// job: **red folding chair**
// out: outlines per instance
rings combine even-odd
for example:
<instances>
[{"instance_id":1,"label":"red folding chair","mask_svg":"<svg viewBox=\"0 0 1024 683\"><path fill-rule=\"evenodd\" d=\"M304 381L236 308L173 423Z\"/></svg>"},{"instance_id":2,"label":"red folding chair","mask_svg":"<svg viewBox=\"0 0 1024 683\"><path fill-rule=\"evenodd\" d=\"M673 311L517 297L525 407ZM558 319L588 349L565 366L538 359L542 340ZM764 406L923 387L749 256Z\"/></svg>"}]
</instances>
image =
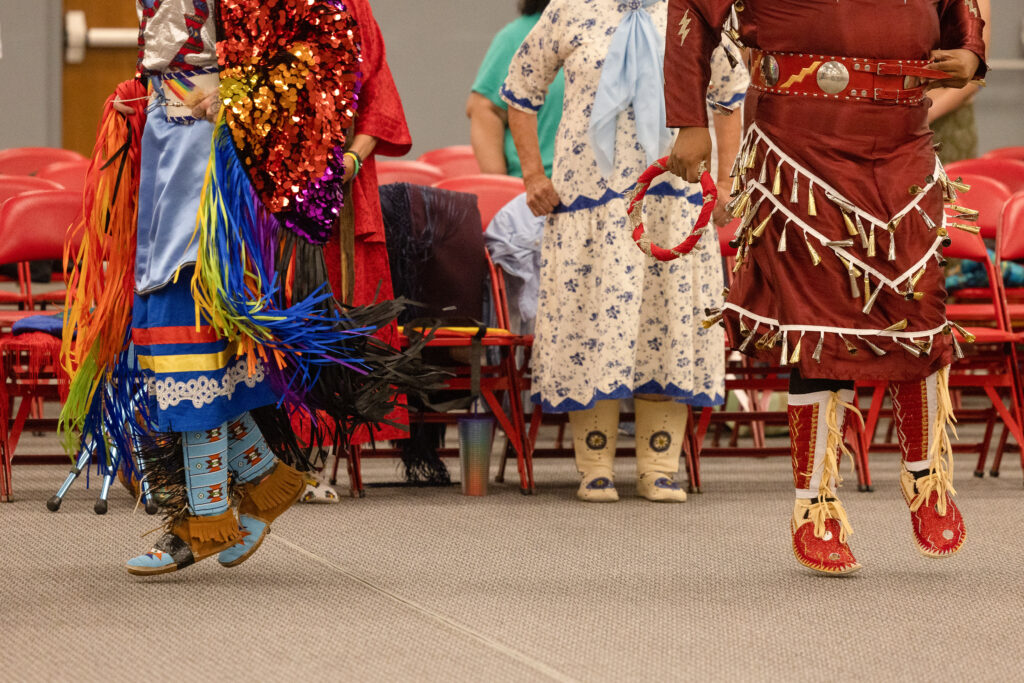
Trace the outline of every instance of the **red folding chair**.
<instances>
[{"instance_id":1,"label":"red folding chair","mask_svg":"<svg viewBox=\"0 0 1024 683\"><path fill-rule=\"evenodd\" d=\"M965 174L986 176L1002 182L1014 192L1024 189L1024 161L1006 158L983 157L952 162L945 167L946 172L951 179Z\"/></svg>"},{"instance_id":2,"label":"red folding chair","mask_svg":"<svg viewBox=\"0 0 1024 683\"><path fill-rule=\"evenodd\" d=\"M30 310L37 305L62 304L65 298L65 289L42 292L33 292L31 279L29 275L29 260L18 261L19 283L20 292L16 293L0 291L0 303L16 303ZM75 192L81 205L81 190L67 190L53 180L34 176L0 176L0 206L8 198L30 192L48 191L53 192ZM26 222L22 227L23 230L33 230L32 215L23 212ZM77 162L57 162L61 163L79 163Z\"/></svg>"},{"instance_id":3,"label":"red folding chair","mask_svg":"<svg viewBox=\"0 0 1024 683\"><path fill-rule=\"evenodd\" d=\"M1024 161L1024 146L1010 146L991 150L982 155L982 158L1005 158Z\"/></svg>"},{"instance_id":4,"label":"red folding chair","mask_svg":"<svg viewBox=\"0 0 1024 683\"><path fill-rule=\"evenodd\" d=\"M444 179L433 185L439 189L476 194L483 230L487 228L496 213L514 198L526 191L522 179L509 176L477 173ZM529 493L534 490L532 466L532 442L528 443L525 428L525 410L522 404L521 396L524 369L515 363L515 353L510 353L508 371L514 378L521 391L517 391L516 400L520 423L519 437L522 450L520 469L521 480L525 471ZM503 271L494 265L488 252L487 257L489 272L494 287L495 305L499 312L500 326L508 330L510 325L507 293ZM511 441L504 454L497 481L503 481L506 464L511 446ZM532 336L516 336L516 345L523 348L532 344Z\"/></svg>"},{"instance_id":5,"label":"red folding chair","mask_svg":"<svg viewBox=\"0 0 1024 683\"><path fill-rule=\"evenodd\" d=\"M59 362L60 339L44 333L30 333L22 335L5 334L0 339L0 485L0 500L10 500L11 464L22 431L27 427L34 429L56 429L56 420L29 420L32 405L41 399L63 399L69 382ZM22 259L31 260L63 260L67 231L81 211L82 199L79 193L62 190L50 190L24 194L11 198L0 207L0 262ZM17 397L23 399L15 413L12 402ZM72 254L79 246L73 245Z\"/></svg>"},{"instance_id":6,"label":"red folding chair","mask_svg":"<svg viewBox=\"0 0 1024 683\"><path fill-rule=\"evenodd\" d=\"M37 177L25 175L0 175L0 204L3 204L7 199L24 193L45 190L60 190L64 189L60 184L54 181Z\"/></svg>"},{"instance_id":7,"label":"red folding chair","mask_svg":"<svg viewBox=\"0 0 1024 683\"><path fill-rule=\"evenodd\" d=\"M19 175L36 175L41 169L50 164L63 161L81 161L86 159L82 155L74 151L60 148L38 147L21 147L0 150L0 174Z\"/></svg>"},{"instance_id":8,"label":"red folding chair","mask_svg":"<svg viewBox=\"0 0 1024 683\"><path fill-rule=\"evenodd\" d=\"M479 369L478 386L474 386L471 366L455 366L452 370L454 375L446 380L446 389L462 392L476 389L507 437L507 448L516 454L522 493L528 494L534 491L532 464L524 444L525 422L522 405L518 371L515 361L515 351L526 343L523 337L509 331L507 296L502 272L495 267L487 250L483 249L483 255L490 280L490 289L496 316L496 327L485 329L451 327L438 329L433 338L425 343L428 348L463 349L478 344L485 349L496 348L500 351L500 360L494 366L483 362ZM496 204L500 206L523 191L522 181L498 176L482 176L489 181L496 177L515 183L459 183L439 189L475 194L483 217L481 229L488 224L495 210L490 208ZM362 489L360 460L363 449L354 446L347 454L351 489L354 496L361 496ZM434 413L427 411L421 416L424 422L454 423L458 416L445 413ZM421 331L403 328L397 340L400 345L408 345L410 336ZM503 405L501 397L505 397L508 406ZM376 449L379 454L387 449Z\"/></svg>"},{"instance_id":9,"label":"red folding chair","mask_svg":"<svg viewBox=\"0 0 1024 683\"><path fill-rule=\"evenodd\" d=\"M429 151L421 155L417 160L431 164L441 169L445 176L449 178L459 176L480 174L481 170L470 145L455 145Z\"/></svg>"},{"instance_id":10,"label":"red folding chair","mask_svg":"<svg viewBox=\"0 0 1024 683\"><path fill-rule=\"evenodd\" d=\"M443 179L445 175L442 170L433 165L419 161L405 160L385 160L377 159L376 164L376 170L377 180L379 185L402 182L429 186Z\"/></svg>"},{"instance_id":11,"label":"red folding chair","mask_svg":"<svg viewBox=\"0 0 1024 683\"><path fill-rule=\"evenodd\" d=\"M1021 239L1019 232L1015 235L1011 229L1009 236L999 237L1000 227L1006 202L1013 196L1005 184L983 175L965 174L961 178L971 187L962 200L968 207L979 211L977 224L981 237L998 243L995 271L998 275L1001 271L999 261L1004 259L998 249L1013 250L1013 242ZM991 287L967 287L952 292L952 299L947 305L947 318L963 323L988 325L992 314L992 292ZM1024 292L1014 292L1013 301L1005 291L1006 301L1003 311L1011 319L1024 321Z\"/></svg>"},{"instance_id":12,"label":"red folding chair","mask_svg":"<svg viewBox=\"0 0 1024 683\"><path fill-rule=\"evenodd\" d=\"M1002 274L1002 265L1004 261L1015 261L1024 262L1024 192L1018 192L1005 203L999 224L995 266L996 273ZM1009 288L1002 280L1003 298L1008 302L1005 308L1007 329L1019 331L1024 325L1024 287ZM998 476L1004 451L1010 430L1004 427L998 443L990 474ZM1018 365L1017 377L1019 381L1018 387L1022 394L1021 401L1024 406L1024 369Z\"/></svg>"},{"instance_id":13,"label":"red folding chair","mask_svg":"<svg viewBox=\"0 0 1024 683\"><path fill-rule=\"evenodd\" d=\"M53 163L46 166L39 171L36 177L53 181L65 189L71 191L82 193L85 187L87 173L90 165L90 159L63 161Z\"/></svg>"},{"instance_id":14,"label":"red folding chair","mask_svg":"<svg viewBox=\"0 0 1024 683\"><path fill-rule=\"evenodd\" d=\"M1024 412L1024 399L1021 395L1016 344L1024 342L1024 334L1014 332L1007 327L1003 294L996 271L980 236L950 228L950 246L943 248L943 257L976 261L984 266L990 284L987 304L974 304L976 313L987 305L987 316L976 316L989 326L969 326L965 330L976 339L969 345L958 329L952 333L964 352L964 358L953 360L949 380L951 392L968 390L979 391L988 397L993 408L986 410L956 410L958 422L985 422L986 428L982 441L974 446L979 455L975 471L976 476L982 477L996 418L1000 419L1019 444L1024 444L1022 428ZM866 463L869 450L898 451L898 445L878 443L875 438L887 382L858 384L873 390L870 408L865 417L865 427L861 448ZM950 311L946 317L952 321L958 320ZM1024 464L1024 446L1021 446L1021 457ZM1004 401L1001 394L1006 394L1008 405ZM956 450L964 450L958 442Z\"/></svg>"},{"instance_id":15,"label":"red folding chair","mask_svg":"<svg viewBox=\"0 0 1024 683\"><path fill-rule=\"evenodd\" d=\"M974 223L980 228L980 235L986 239L996 239L996 229L1002 213L1003 206L1013 193L1007 184L988 175L975 173L958 174L971 189L958 202L963 204L972 209L979 211L978 220Z\"/></svg>"},{"instance_id":16,"label":"red folding chair","mask_svg":"<svg viewBox=\"0 0 1024 683\"><path fill-rule=\"evenodd\" d=\"M0 207L9 198L28 192L44 190L60 190L61 186L52 181L25 175L0 175ZM17 271L18 293L0 289L0 304L15 304L24 309L32 309L31 290L31 284L27 261L17 261Z\"/></svg>"},{"instance_id":17,"label":"red folding chair","mask_svg":"<svg viewBox=\"0 0 1024 683\"><path fill-rule=\"evenodd\" d=\"M997 228L1004 204L1012 194L1009 188L1003 183L988 176L973 174L962 174L962 179L971 188L962 201L971 208L979 211L977 225L983 238L995 240ZM974 321L968 310L957 311L955 307L964 301L983 300L990 299L991 292L988 287L969 287L952 292L952 304L956 319L961 320ZM989 304L982 308L982 321L988 314Z\"/></svg>"},{"instance_id":18,"label":"red folding chair","mask_svg":"<svg viewBox=\"0 0 1024 683\"><path fill-rule=\"evenodd\" d=\"M1000 236L997 247L997 269L1001 270L1002 263L1008 261L1015 261L1024 262L1024 192L1017 192L1004 205L1000 223ZM1024 300L1024 287L1004 288L1004 292L1008 299L1019 301ZM1024 322L1024 316L1011 304L1008 309L1011 325L1018 325Z\"/></svg>"},{"instance_id":19,"label":"red folding chair","mask_svg":"<svg viewBox=\"0 0 1024 683\"><path fill-rule=\"evenodd\" d=\"M509 176L476 173L471 175L464 175L457 177L450 177L434 183L434 187L447 190L476 194L484 230L488 226L496 213L506 204L517 196L525 191L525 186L522 179Z\"/></svg>"}]
</instances>

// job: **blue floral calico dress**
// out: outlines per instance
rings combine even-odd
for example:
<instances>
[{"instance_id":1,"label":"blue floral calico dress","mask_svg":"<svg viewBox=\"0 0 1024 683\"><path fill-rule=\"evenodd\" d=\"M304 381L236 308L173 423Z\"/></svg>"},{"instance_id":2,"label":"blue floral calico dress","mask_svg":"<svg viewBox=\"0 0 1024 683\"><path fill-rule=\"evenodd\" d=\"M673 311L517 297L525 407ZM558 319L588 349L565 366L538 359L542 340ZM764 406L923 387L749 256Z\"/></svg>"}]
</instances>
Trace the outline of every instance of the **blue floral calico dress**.
<instances>
[{"instance_id":1,"label":"blue floral calico dress","mask_svg":"<svg viewBox=\"0 0 1024 683\"><path fill-rule=\"evenodd\" d=\"M640 393L667 395L696 406L720 405L724 395L724 335L718 325L706 330L701 326L705 308L722 306L723 272L715 233L707 232L694 253L664 264L644 255L632 241L622 194L647 167L646 155L637 140L632 107L619 114L615 149L615 169L611 177L602 177L589 143L588 128L604 57L628 4L611 0L553 0L519 49L501 93L510 106L534 112L543 104L547 88L560 67L565 69L564 112L558 132L552 181L562 202L548 218L542 248L540 294L533 355L533 400L550 413L590 408L596 400L624 398ZM645 227L656 244L674 246L688 233L699 212L700 189L666 173L647 193ZM732 110L740 105L749 80L743 64L731 68L720 47L715 53L709 103ZM663 36L667 19L666 4L656 3L646 9Z\"/></svg>"}]
</instances>

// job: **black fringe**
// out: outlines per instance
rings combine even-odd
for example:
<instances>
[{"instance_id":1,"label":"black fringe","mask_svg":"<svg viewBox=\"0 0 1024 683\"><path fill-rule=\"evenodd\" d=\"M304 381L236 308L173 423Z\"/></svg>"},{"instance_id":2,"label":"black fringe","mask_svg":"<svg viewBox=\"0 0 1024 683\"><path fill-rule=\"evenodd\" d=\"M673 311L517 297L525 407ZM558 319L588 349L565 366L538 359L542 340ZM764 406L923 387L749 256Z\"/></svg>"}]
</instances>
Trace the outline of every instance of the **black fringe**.
<instances>
[{"instance_id":1,"label":"black fringe","mask_svg":"<svg viewBox=\"0 0 1024 683\"><path fill-rule=\"evenodd\" d=\"M149 487L150 494L158 507L168 528L188 514L188 501L181 433L161 433L137 436L137 457L142 466L143 476Z\"/></svg>"},{"instance_id":2,"label":"black fringe","mask_svg":"<svg viewBox=\"0 0 1024 683\"><path fill-rule=\"evenodd\" d=\"M386 418L396 406L401 395L425 400L431 392L443 388L446 375L441 369L424 363L421 358L422 349L434 334L430 330L424 335L411 337L409 347L401 351L373 336L358 336L346 340L344 349L339 349L337 356L353 356L363 359L370 369L369 374L360 374L338 364L329 364L321 367L318 380L302 398L302 407L292 408L324 411L335 424L333 445L339 454L347 445L347 438L358 426L389 422ZM329 286L322 248L284 231L278 274L284 279L294 256L295 265L292 295L294 300L301 300ZM343 318L342 329L383 328L397 319L409 302L403 299L390 300L359 307L344 306L331 297L325 303L325 312ZM322 438L318 438L317 448L325 445Z\"/></svg>"},{"instance_id":3,"label":"black fringe","mask_svg":"<svg viewBox=\"0 0 1024 683\"><path fill-rule=\"evenodd\" d=\"M297 440L287 410L273 405L269 405L249 411L269 447L282 462L302 472L308 472L323 466L318 457L312 457L313 449L302 447Z\"/></svg>"},{"instance_id":4,"label":"black fringe","mask_svg":"<svg viewBox=\"0 0 1024 683\"><path fill-rule=\"evenodd\" d=\"M445 486L451 484L451 478L446 466L438 454L438 450L443 444L445 425L412 420L410 424L410 438L398 441L406 482L421 486Z\"/></svg>"}]
</instances>

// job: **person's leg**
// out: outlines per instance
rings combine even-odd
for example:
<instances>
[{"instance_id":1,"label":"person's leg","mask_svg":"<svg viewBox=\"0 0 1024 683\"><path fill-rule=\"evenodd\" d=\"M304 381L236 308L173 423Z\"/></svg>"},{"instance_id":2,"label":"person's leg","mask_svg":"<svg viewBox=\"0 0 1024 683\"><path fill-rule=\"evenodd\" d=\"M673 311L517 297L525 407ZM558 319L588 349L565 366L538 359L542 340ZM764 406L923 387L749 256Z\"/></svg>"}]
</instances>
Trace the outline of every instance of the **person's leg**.
<instances>
[{"instance_id":1,"label":"person's leg","mask_svg":"<svg viewBox=\"0 0 1024 683\"><path fill-rule=\"evenodd\" d=\"M611 502L619 500L614 483L613 463L616 449L618 427L619 405L617 400L598 400L592 408L570 412L569 419L572 429L576 467L582 477L577 493L579 499L590 502Z\"/></svg>"},{"instance_id":2,"label":"person's leg","mask_svg":"<svg viewBox=\"0 0 1024 683\"><path fill-rule=\"evenodd\" d=\"M338 503L339 499L336 491L330 483L330 478L338 465L337 460L340 456L335 450L333 446L327 446L324 450L325 455L323 455L324 466L317 471L312 471L307 478L306 486L299 500L303 503Z\"/></svg>"},{"instance_id":3,"label":"person's leg","mask_svg":"<svg viewBox=\"0 0 1024 683\"><path fill-rule=\"evenodd\" d=\"M952 449L946 427L953 420L948 391L948 367L921 380L891 383L890 387L896 430L902 453L901 490L910 509L913 533L918 549L928 557L945 557L958 551L964 542L965 530L963 519L952 498L955 493L952 483Z\"/></svg>"},{"instance_id":4,"label":"person's leg","mask_svg":"<svg viewBox=\"0 0 1024 683\"><path fill-rule=\"evenodd\" d=\"M228 444L225 425L210 430L182 432L183 465L188 508L187 513L172 524L170 531L160 538L151 550L128 561L126 567L130 573L144 575L172 572L233 546L239 539L239 526L234 514L229 508L228 483L228 467L225 458Z\"/></svg>"},{"instance_id":5,"label":"person's leg","mask_svg":"<svg viewBox=\"0 0 1024 683\"><path fill-rule=\"evenodd\" d=\"M687 416L687 406L672 400L668 397L637 396L635 400L636 426L636 459L638 480L637 489L639 494L651 501L682 502L686 500L686 493L672 476L679 470L679 462Z\"/></svg>"},{"instance_id":6,"label":"person's leg","mask_svg":"<svg viewBox=\"0 0 1024 683\"><path fill-rule=\"evenodd\" d=\"M847 535L852 532L844 510L834 491L840 481L838 468L839 452L845 449L842 432L846 410L853 397L853 382L802 378L795 368L790 381L788 411L794 484L796 497L791 525L794 554L800 563L817 571L830 574L852 573L860 568L846 542Z\"/></svg>"},{"instance_id":7,"label":"person's leg","mask_svg":"<svg viewBox=\"0 0 1024 683\"><path fill-rule=\"evenodd\" d=\"M305 476L278 459L271 450L250 413L246 413L229 423L228 463L241 499L238 510L242 536L236 544L220 553L219 562L225 566L232 567L242 563L256 551L264 538L272 522L298 499L305 487Z\"/></svg>"}]
</instances>

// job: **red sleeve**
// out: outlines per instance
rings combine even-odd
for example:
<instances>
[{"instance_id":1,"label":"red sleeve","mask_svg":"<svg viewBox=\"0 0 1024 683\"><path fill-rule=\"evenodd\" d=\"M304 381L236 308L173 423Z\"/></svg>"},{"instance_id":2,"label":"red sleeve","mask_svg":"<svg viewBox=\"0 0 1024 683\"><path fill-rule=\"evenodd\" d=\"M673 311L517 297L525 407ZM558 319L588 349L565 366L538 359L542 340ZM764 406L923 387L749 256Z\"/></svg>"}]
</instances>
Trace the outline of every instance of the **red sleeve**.
<instances>
[{"instance_id":1,"label":"red sleeve","mask_svg":"<svg viewBox=\"0 0 1024 683\"><path fill-rule=\"evenodd\" d=\"M370 135L378 139L374 154L389 156L403 156L411 150L412 142L401 101L386 59L386 52L383 37L366 0L347 0L346 5L355 17L360 27L363 63L362 70L363 83L359 95L359 104L354 133Z\"/></svg>"},{"instance_id":2,"label":"red sleeve","mask_svg":"<svg viewBox=\"0 0 1024 683\"><path fill-rule=\"evenodd\" d=\"M986 51L982 31L985 23L982 17L976 0L943 0L940 4L940 27L941 31L940 48L945 50L966 49L976 54L980 61L975 77L983 78L987 71L985 56Z\"/></svg>"},{"instance_id":3,"label":"red sleeve","mask_svg":"<svg viewBox=\"0 0 1024 683\"><path fill-rule=\"evenodd\" d=\"M704 127L708 126L705 95L711 78L711 53L721 40L721 28L729 12L732 0L669 0L664 67L665 73L665 96L668 127Z\"/></svg>"}]
</instances>

